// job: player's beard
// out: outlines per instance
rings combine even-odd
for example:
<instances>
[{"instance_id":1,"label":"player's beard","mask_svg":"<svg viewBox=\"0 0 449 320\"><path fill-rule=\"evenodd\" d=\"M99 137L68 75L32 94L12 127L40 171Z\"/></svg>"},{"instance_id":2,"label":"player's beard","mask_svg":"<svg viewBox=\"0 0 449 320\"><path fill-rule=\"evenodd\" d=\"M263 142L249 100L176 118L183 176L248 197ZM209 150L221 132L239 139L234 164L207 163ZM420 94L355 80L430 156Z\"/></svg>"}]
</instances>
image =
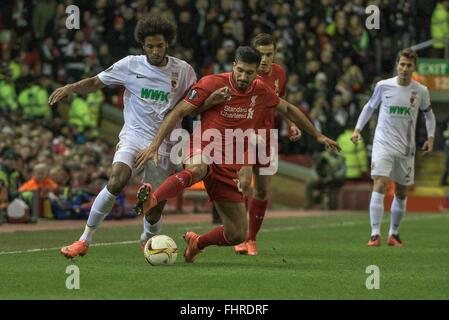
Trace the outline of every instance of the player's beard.
<instances>
[{"instance_id":1,"label":"player's beard","mask_svg":"<svg viewBox=\"0 0 449 320\"><path fill-rule=\"evenodd\" d=\"M249 83L250 82L240 81L235 81L237 82L237 86L239 90L244 90L248 87Z\"/></svg>"},{"instance_id":2,"label":"player's beard","mask_svg":"<svg viewBox=\"0 0 449 320\"><path fill-rule=\"evenodd\" d=\"M153 56L147 55L147 59L150 64L153 65L158 66L162 66L164 63L167 56L166 52L161 56L163 57L157 56Z\"/></svg>"},{"instance_id":3,"label":"player's beard","mask_svg":"<svg viewBox=\"0 0 449 320\"><path fill-rule=\"evenodd\" d=\"M399 74L399 78L402 83L408 83L410 82L412 78L412 74L402 73L404 74Z\"/></svg>"}]
</instances>

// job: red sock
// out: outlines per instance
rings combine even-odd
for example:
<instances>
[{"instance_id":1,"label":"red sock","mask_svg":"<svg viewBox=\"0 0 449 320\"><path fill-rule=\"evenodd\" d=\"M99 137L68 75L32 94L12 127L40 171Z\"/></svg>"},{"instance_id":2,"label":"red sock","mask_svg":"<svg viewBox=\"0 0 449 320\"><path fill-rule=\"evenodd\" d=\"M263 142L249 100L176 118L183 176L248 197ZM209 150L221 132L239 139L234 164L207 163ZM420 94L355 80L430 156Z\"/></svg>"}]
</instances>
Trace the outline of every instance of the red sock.
<instances>
[{"instance_id":1,"label":"red sock","mask_svg":"<svg viewBox=\"0 0 449 320\"><path fill-rule=\"evenodd\" d=\"M224 228L223 226L219 226L202 235L198 238L198 248L202 249L206 247L211 245L226 246L231 246L224 233Z\"/></svg>"},{"instance_id":2,"label":"red sock","mask_svg":"<svg viewBox=\"0 0 449 320\"><path fill-rule=\"evenodd\" d=\"M262 224L267 208L268 204L268 200L258 200L253 197L250 201L249 210L249 227L247 240L251 240L256 241L256 236Z\"/></svg>"},{"instance_id":3,"label":"red sock","mask_svg":"<svg viewBox=\"0 0 449 320\"><path fill-rule=\"evenodd\" d=\"M154 194L158 202L159 202L178 196L186 188L191 186L193 177L191 170L184 170L180 172L170 176L158 187Z\"/></svg>"}]
</instances>

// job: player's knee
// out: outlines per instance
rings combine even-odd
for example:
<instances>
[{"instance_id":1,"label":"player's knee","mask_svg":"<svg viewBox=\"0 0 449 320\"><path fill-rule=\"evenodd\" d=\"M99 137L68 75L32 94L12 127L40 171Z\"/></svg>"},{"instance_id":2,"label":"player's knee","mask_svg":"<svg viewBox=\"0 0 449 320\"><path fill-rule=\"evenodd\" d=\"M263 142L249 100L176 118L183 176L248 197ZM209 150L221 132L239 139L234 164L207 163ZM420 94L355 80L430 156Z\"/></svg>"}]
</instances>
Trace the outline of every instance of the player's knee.
<instances>
[{"instance_id":1,"label":"player's knee","mask_svg":"<svg viewBox=\"0 0 449 320\"><path fill-rule=\"evenodd\" d=\"M396 197L401 200L405 200L407 196L407 191L406 189L402 190L404 189L396 189L395 192L395 197Z\"/></svg>"},{"instance_id":2,"label":"player's knee","mask_svg":"<svg viewBox=\"0 0 449 320\"><path fill-rule=\"evenodd\" d=\"M374 180L374 184L373 189L374 191L380 193L385 194L385 193L387 189L387 182L381 179L376 179L378 180Z\"/></svg>"},{"instance_id":3,"label":"player's knee","mask_svg":"<svg viewBox=\"0 0 449 320\"><path fill-rule=\"evenodd\" d=\"M207 171L208 169L207 165L202 164L200 165L196 165L186 168L192 172L194 182L200 181L201 180L207 175Z\"/></svg>"},{"instance_id":4,"label":"player's knee","mask_svg":"<svg viewBox=\"0 0 449 320\"><path fill-rule=\"evenodd\" d=\"M122 181L125 179L121 179L119 176L115 175L112 175L109 179L107 187L110 193L117 195L122 191L127 182L128 181Z\"/></svg>"}]
</instances>

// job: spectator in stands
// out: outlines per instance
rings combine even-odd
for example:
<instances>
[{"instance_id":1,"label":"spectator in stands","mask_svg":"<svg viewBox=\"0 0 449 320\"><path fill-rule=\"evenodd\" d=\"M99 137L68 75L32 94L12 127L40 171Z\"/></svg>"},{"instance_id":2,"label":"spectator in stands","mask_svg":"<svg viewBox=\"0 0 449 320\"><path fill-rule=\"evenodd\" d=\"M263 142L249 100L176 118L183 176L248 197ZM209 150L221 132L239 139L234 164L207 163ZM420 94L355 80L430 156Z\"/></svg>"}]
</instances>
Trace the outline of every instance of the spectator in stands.
<instances>
[{"instance_id":1,"label":"spectator in stands","mask_svg":"<svg viewBox=\"0 0 449 320\"><path fill-rule=\"evenodd\" d=\"M18 97L18 102L22 110L23 118L28 120L37 119L46 119L48 120L51 116L51 110L48 104L48 94L46 90L41 86L39 82L30 82L27 88L21 91ZM43 81L43 77L39 80Z\"/></svg>"},{"instance_id":2,"label":"spectator in stands","mask_svg":"<svg viewBox=\"0 0 449 320\"><path fill-rule=\"evenodd\" d=\"M94 48L90 42L86 40L85 34L82 30L78 30L75 34L74 41L70 42L64 50L64 54L68 79L68 82L75 82L79 80L83 74L86 64L86 58L91 57L95 57L96 53Z\"/></svg>"},{"instance_id":3,"label":"spectator in stands","mask_svg":"<svg viewBox=\"0 0 449 320\"><path fill-rule=\"evenodd\" d=\"M46 207L42 204L47 203L49 192L52 191L57 190L58 186L49 176L49 168L47 164L43 163L40 163L35 166L33 170L33 174L32 178L23 184L19 189L21 196L27 203L31 207L33 207L33 203L36 196L40 203L40 213L43 213L45 217L50 218L52 217L52 214L50 206Z\"/></svg>"},{"instance_id":4,"label":"spectator in stands","mask_svg":"<svg viewBox=\"0 0 449 320\"><path fill-rule=\"evenodd\" d=\"M343 75L342 77L345 81L350 87L353 93L357 93L361 91L363 87L364 78L360 69L357 65L351 65L346 71Z\"/></svg>"},{"instance_id":5,"label":"spectator in stands","mask_svg":"<svg viewBox=\"0 0 449 320\"><path fill-rule=\"evenodd\" d=\"M197 33L197 27L198 29L197 21L193 17L191 12L187 10L183 10L179 13L178 34L178 43L183 49L192 48L196 52L198 52L199 39Z\"/></svg>"},{"instance_id":6,"label":"spectator in stands","mask_svg":"<svg viewBox=\"0 0 449 320\"><path fill-rule=\"evenodd\" d=\"M315 185L315 186L319 191L316 201L321 204L321 209L330 210L334 210L339 208L338 202L339 194L339 190L344 183L346 170L345 160L343 156L337 152L332 150L325 150L318 154L314 159L314 169L318 176L318 180Z\"/></svg>"},{"instance_id":7,"label":"spectator in stands","mask_svg":"<svg viewBox=\"0 0 449 320\"><path fill-rule=\"evenodd\" d=\"M109 45L110 52L113 61L119 60L125 57L128 53L129 48L133 46L133 40L132 33L130 34L125 28L125 20L119 16L114 18L113 28L107 32L106 40Z\"/></svg>"},{"instance_id":8,"label":"spectator in stands","mask_svg":"<svg viewBox=\"0 0 449 320\"><path fill-rule=\"evenodd\" d=\"M99 127L100 121L101 107L104 102L105 98L103 92L100 90L89 93L87 96L86 102L87 102L89 110L90 122L90 127L93 128L98 131L97 129ZM97 131L96 137L98 135Z\"/></svg>"},{"instance_id":9,"label":"spectator in stands","mask_svg":"<svg viewBox=\"0 0 449 320\"><path fill-rule=\"evenodd\" d=\"M24 163L20 156L14 148L7 148L3 153L3 160L0 161L0 163L3 163L3 171L8 180L6 182L8 196L10 200L11 200L18 196L20 186L24 183Z\"/></svg>"},{"instance_id":10,"label":"spectator in stands","mask_svg":"<svg viewBox=\"0 0 449 320\"><path fill-rule=\"evenodd\" d=\"M40 48L40 55L42 63L42 75L54 78L58 77L57 76L57 72L60 58L61 54L60 50L54 45L54 39L50 36L46 36Z\"/></svg>"},{"instance_id":11,"label":"spectator in stands","mask_svg":"<svg viewBox=\"0 0 449 320\"><path fill-rule=\"evenodd\" d=\"M332 51L328 50L323 50L325 51L322 51L320 56L321 62L321 69L324 73L325 74L327 79L327 83L330 88L334 88L336 84L341 71L340 70L337 64L333 61L332 56Z\"/></svg>"},{"instance_id":12,"label":"spectator in stands","mask_svg":"<svg viewBox=\"0 0 449 320\"><path fill-rule=\"evenodd\" d=\"M4 114L3 115L18 111L18 106L17 102L15 85L10 76L10 74L5 74L2 78L0 75L0 114ZM7 71L1 70L2 73Z\"/></svg>"},{"instance_id":13,"label":"spectator in stands","mask_svg":"<svg viewBox=\"0 0 449 320\"><path fill-rule=\"evenodd\" d=\"M361 179L369 170L368 166L368 162L365 145L363 138L360 139L359 144L356 145L352 143L350 139L352 135L352 131L349 124L348 128L338 137L337 141L341 147L341 154L344 158L345 163L346 167L346 172L345 179Z\"/></svg>"},{"instance_id":14,"label":"spectator in stands","mask_svg":"<svg viewBox=\"0 0 449 320\"><path fill-rule=\"evenodd\" d=\"M369 44L369 37L368 33L359 16L355 15L352 15L349 20L348 30L351 37L351 41L352 47L356 56L357 62L361 64L366 62L367 52Z\"/></svg>"},{"instance_id":15,"label":"spectator in stands","mask_svg":"<svg viewBox=\"0 0 449 320\"><path fill-rule=\"evenodd\" d=\"M104 42L100 44L98 51L98 57L99 65L101 69L105 70L114 63L115 60L113 59L111 54L110 53L109 47L108 43Z\"/></svg>"},{"instance_id":16,"label":"spectator in stands","mask_svg":"<svg viewBox=\"0 0 449 320\"><path fill-rule=\"evenodd\" d=\"M348 30L348 24L345 12L343 11L337 11L335 15L335 22L329 25L327 30L330 36L330 40L334 48L339 48L336 51L336 57L337 61L341 61L342 57L350 56L353 52L352 46L351 35Z\"/></svg>"},{"instance_id":17,"label":"spectator in stands","mask_svg":"<svg viewBox=\"0 0 449 320\"><path fill-rule=\"evenodd\" d=\"M229 60L229 57L227 51L223 48L217 49L216 60L213 64L213 68L212 71L214 74L219 73L228 72L232 71L232 64Z\"/></svg>"},{"instance_id":18,"label":"spectator in stands","mask_svg":"<svg viewBox=\"0 0 449 320\"><path fill-rule=\"evenodd\" d=\"M45 34L52 19L54 18L56 10L56 0L41 0L36 3L33 9L32 18L32 26L36 39L40 40L44 38Z\"/></svg>"},{"instance_id":19,"label":"spectator in stands","mask_svg":"<svg viewBox=\"0 0 449 320\"><path fill-rule=\"evenodd\" d=\"M433 40L432 51L432 58L444 58L444 51L446 46L449 46L448 42L449 40L449 0L443 0L438 3L433 12L431 20L431 35Z\"/></svg>"},{"instance_id":20,"label":"spectator in stands","mask_svg":"<svg viewBox=\"0 0 449 320\"><path fill-rule=\"evenodd\" d=\"M339 95L335 95L332 99L331 106L331 114L327 126L328 134L336 138L342 134L347 126L349 116L343 105L343 98Z\"/></svg>"},{"instance_id":21,"label":"spectator in stands","mask_svg":"<svg viewBox=\"0 0 449 320\"><path fill-rule=\"evenodd\" d=\"M70 105L70 108L68 121L70 125L74 128L77 142L80 143L85 143L85 133L88 128L90 128L93 122L91 118L88 101L87 103L86 99L86 95L76 95L73 99Z\"/></svg>"}]
</instances>

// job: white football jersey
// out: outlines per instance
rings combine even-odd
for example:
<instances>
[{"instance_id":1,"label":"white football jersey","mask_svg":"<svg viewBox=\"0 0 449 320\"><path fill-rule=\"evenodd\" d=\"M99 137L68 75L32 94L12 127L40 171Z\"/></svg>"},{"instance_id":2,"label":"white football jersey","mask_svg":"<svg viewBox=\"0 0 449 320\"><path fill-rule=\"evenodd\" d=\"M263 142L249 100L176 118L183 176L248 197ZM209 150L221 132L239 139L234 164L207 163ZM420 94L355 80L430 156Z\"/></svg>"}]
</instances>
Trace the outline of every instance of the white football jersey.
<instances>
[{"instance_id":1,"label":"white football jersey","mask_svg":"<svg viewBox=\"0 0 449 320\"><path fill-rule=\"evenodd\" d=\"M155 136L165 116L184 96L189 89L196 81L196 75L192 67L185 61L169 56L167 65L159 67L150 64L147 60L146 55L130 55L120 60L104 71L98 74L99 79L106 85L122 85L126 88L124 94L124 125L119 135L120 139L125 138L134 138L145 141L149 144ZM166 139L158 152L164 155L169 154L171 146L177 142L170 142Z\"/></svg>"},{"instance_id":2,"label":"white football jersey","mask_svg":"<svg viewBox=\"0 0 449 320\"><path fill-rule=\"evenodd\" d=\"M427 88L416 81L412 80L408 86L402 86L397 83L397 77L392 78L380 81L376 84L374 92L368 103L369 107L376 109L380 106L379 115L373 145L373 149L381 148L389 150L399 155L406 156L414 156L415 152L415 134L416 126L419 110L425 110L429 108L430 104L429 92Z\"/></svg>"}]
</instances>

